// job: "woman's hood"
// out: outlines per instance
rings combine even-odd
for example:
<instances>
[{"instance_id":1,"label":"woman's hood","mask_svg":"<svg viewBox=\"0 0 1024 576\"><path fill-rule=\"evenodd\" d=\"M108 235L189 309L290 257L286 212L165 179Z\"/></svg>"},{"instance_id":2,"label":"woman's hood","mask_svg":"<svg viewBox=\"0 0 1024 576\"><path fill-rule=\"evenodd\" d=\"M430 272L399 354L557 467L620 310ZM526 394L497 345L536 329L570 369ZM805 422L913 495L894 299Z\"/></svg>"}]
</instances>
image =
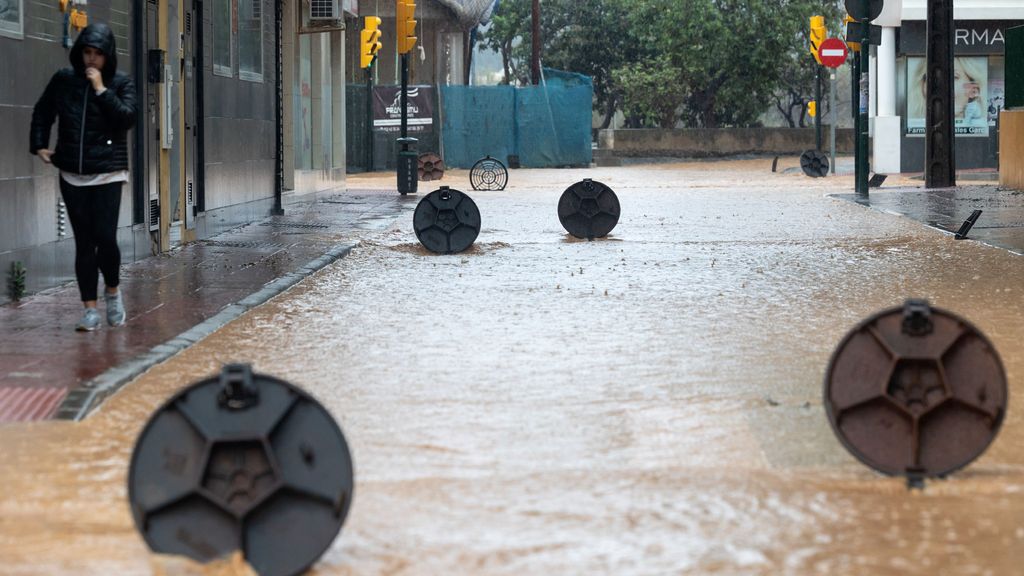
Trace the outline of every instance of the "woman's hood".
<instances>
[{"instance_id":1,"label":"woman's hood","mask_svg":"<svg viewBox=\"0 0 1024 576\"><path fill-rule=\"evenodd\" d=\"M82 52L87 45L100 50L106 58L102 75L105 81L110 81L114 76L117 69L116 46L114 34L107 24L101 23L94 23L86 27L78 36L69 54L69 59L76 73L84 75L85 67Z\"/></svg>"}]
</instances>

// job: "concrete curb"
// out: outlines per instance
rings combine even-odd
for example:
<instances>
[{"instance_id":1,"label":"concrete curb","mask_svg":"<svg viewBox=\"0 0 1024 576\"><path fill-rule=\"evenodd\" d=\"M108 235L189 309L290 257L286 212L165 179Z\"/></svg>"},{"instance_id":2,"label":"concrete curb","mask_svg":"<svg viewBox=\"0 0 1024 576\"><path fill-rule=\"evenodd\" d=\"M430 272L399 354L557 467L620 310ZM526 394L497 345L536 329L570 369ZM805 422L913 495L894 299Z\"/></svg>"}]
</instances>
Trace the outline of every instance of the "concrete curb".
<instances>
[{"instance_id":1,"label":"concrete curb","mask_svg":"<svg viewBox=\"0 0 1024 576\"><path fill-rule=\"evenodd\" d=\"M53 419L81 421L130 381L142 374L152 367L168 359L203 339L249 310L266 302L275 296L282 293L307 277L349 254L358 243L350 243L337 246L327 251L324 255L289 273L267 284L262 288L236 303L229 305L213 316L173 338L128 361L108 370L68 393L55 412Z\"/></svg>"}]
</instances>

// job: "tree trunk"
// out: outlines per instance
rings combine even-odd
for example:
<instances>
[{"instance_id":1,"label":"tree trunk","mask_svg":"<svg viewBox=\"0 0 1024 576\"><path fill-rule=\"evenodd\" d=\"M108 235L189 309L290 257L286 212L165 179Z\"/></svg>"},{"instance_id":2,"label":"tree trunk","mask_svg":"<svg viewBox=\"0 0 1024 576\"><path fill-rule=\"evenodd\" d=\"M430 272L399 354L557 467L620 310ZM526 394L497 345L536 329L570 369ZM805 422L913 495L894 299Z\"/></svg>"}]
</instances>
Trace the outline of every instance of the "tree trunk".
<instances>
[{"instance_id":1,"label":"tree trunk","mask_svg":"<svg viewBox=\"0 0 1024 576\"><path fill-rule=\"evenodd\" d=\"M600 128L603 129L608 129L610 126L615 114L616 108L616 96L609 96L606 106L605 117Z\"/></svg>"},{"instance_id":2,"label":"tree trunk","mask_svg":"<svg viewBox=\"0 0 1024 576\"><path fill-rule=\"evenodd\" d=\"M510 85L510 48L511 47L507 48L503 45L501 51L504 73L504 84Z\"/></svg>"},{"instance_id":3,"label":"tree trunk","mask_svg":"<svg viewBox=\"0 0 1024 576\"><path fill-rule=\"evenodd\" d=\"M702 109L702 112L704 127L710 129L714 129L718 127L716 118L714 112L714 96L704 96L704 105Z\"/></svg>"},{"instance_id":4,"label":"tree trunk","mask_svg":"<svg viewBox=\"0 0 1024 576\"><path fill-rule=\"evenodd\" d=\"M777 98L775 101L775 105L780 114L787 122L790 128L796 128L795 123L792 117L792 104L789 105L784 109L781 102Z\"/></svg>"},{"instance_id":5,"label":"tree trunk","mask_svg":"<svg viewBox=\"0 0 1024 576\"><path fill-rule=\"evenodd\" d=\"M464 40L464 77L463 79L464 85L470 85L473 51L473 44L470 32L464 32L463 36Z\"/></svg>"},{"instance_id":6,"label":"tree trunk","mask_svg":"<svg viewBox=\"0 0 1024 576\"><path fill-rule=\"evenodd\" d=\"M531 79L533 85L539 85L541 81L540 59L541 47L541 15L540 0L533 0L532 11L532 45L531 68Z\"/></svg>"}]
</instances>

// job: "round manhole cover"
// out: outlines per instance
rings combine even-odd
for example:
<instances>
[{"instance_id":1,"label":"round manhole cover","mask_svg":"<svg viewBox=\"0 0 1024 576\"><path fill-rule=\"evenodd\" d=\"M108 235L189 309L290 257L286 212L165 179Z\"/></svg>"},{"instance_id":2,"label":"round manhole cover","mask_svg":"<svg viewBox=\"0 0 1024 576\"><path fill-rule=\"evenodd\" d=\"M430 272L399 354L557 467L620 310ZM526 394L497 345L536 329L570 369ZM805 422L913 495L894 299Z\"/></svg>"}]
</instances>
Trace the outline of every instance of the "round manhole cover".
<instances>
[{"instance_id":1,"label":"round manhole cover","mask_svg":"<svg viewBox=\"0 0 1024 576\"><path fill-rule=\"evenodd\" d=\"M817 178L827 176L829 172L829 161L828 156L821 152L816 150L808 150L803 152L800 158L801 169L808 176Z\"/></svg>"},{"instance_id":2,"label":"round manhole cover","mask_svg":"<svg viewBox=\"0 0 1024 576\"><path fill-rule=\"evenodd\" d=\"M882 473L916 478L944 476L965 466L982 454L994 439L1002 423L1008 400L1006 375L1001 361L991 342L969 322L945 310L930 307L926 301L910 300L905 306L885 310L866 319L845 336L833 354L824 379L824 403L831 426L843 445L862 463Z\"/></svg>"},{"instance_id":3,"label":"round manhole cover","mask_svg":"<svg viewBox=\"0 0 1024 576\"><path fill-rule=\"evenodd\" d=\"M430 193L420 201L414 213L414 229L418 239L427 249L435 253L450 254L461 252L467 249L475 242L481 228L481 215L474 201L463 192L447 187L443 187Z\"/></svg>"},{"instance_id":4,"label":"round manhole cover","mask_svg":"<svg viewBox=\"0 0 1024 576\"><path fill-rule=\"evenodd\" d=\"M470 177L471 185L474 190L499 191L504 189L507 183L508 177L508 172L505 166L500 161L489 156L478 160L470 170Z\"/></svg>"},{"instance_id":5,"label":"round manhole cover","mask_svg":"<svg viewBox=\"0 0 1024 576\"><path fill-rule=\"evenodd\" d=\"M607 236L615 227L619 219L621 210L617 196L610 188L602 183L590 179L586 179L570 186L561 196L558 206L558 217L564 228L574 237L589 239Z\"/></svg>"},{"instance_id":6,"label":"round manhole cover","mask_svg":"<svg viewBox=\"0 0 1024 576\"><path fill-rule=\"evenodd\" d=\"M282 380L252 373L248 365L227 365L220 376L202 380L181 391L153 414L135 445L129 471L128 494L136 526L151 549L159 553L184 555L205 563L239 549L258 574L287 576L303 572L327 550L344 523L353 495L353 471L349 449L339 427L322 405L298 388Z\"/></svg>"}]
</instances>

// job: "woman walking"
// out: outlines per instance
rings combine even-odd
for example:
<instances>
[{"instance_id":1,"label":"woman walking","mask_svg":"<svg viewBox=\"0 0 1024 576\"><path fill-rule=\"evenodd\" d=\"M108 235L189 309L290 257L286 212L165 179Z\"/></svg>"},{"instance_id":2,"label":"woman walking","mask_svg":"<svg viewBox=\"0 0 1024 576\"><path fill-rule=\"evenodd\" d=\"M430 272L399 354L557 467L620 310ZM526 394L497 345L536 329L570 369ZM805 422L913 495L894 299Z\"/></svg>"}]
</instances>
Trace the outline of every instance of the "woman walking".
<instances>
[{"instance_id":1,"label":"woman walking","mask_svg":"<svg viewBox=\"0 0 1024 576\"><path fill-rule=\"evenodd\" d=\"M108 325L117 326L125 322L125 309L119 286L120 253L116 237L122 185L129 180L127 131L136 123L137 109L135 87L129 76L117 71L115 36L106 24L96 23L84 28L68 55L73 68L60 70L52 77L34 109L31 123L30 152L60 169L60 190L66 206L76 242L75 272L85 311L75 328L80 331L93 331L102 324L97 307L97 282L101 271L106 287L104 295ZM56 149L49 149L51 127L55 119L59 120Z\"/></svg>"}]
</instances>

